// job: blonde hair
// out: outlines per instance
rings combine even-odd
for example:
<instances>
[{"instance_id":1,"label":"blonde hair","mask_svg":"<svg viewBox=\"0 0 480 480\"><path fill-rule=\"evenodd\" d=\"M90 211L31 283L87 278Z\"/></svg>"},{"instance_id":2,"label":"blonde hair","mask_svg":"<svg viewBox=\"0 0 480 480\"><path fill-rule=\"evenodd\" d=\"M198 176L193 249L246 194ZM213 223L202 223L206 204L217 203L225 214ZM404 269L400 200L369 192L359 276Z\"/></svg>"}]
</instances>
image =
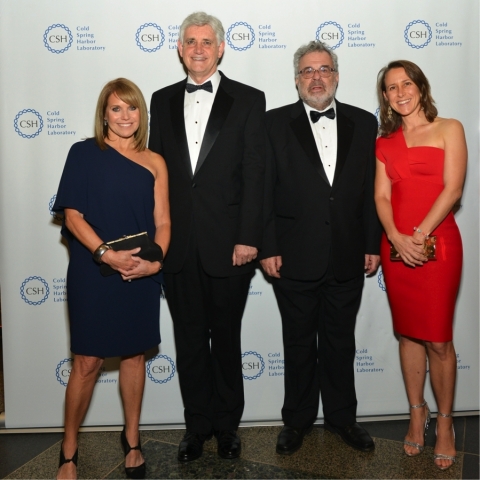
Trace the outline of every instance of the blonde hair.
<instances>
[{"instance_id":1,"label":"blonde hair","mask_svg":"<svg viewBox=\"0 0 480 480\"><path fill-rule=\"evenodd\" d=\"M100 149L105 150L108 148L105 140L108 136L108 125L105 125L105 113L110 95L114 94L125 103L139 109L140 117L139 127L134 136L134 146L137 151L142 151L146 149L148 134L148 112L144 97L138 86L129 80L124 78L118 78L107 83L103 88L98 98L95 115L94 137L96 142Z\"/></svg>"}]
</instances>

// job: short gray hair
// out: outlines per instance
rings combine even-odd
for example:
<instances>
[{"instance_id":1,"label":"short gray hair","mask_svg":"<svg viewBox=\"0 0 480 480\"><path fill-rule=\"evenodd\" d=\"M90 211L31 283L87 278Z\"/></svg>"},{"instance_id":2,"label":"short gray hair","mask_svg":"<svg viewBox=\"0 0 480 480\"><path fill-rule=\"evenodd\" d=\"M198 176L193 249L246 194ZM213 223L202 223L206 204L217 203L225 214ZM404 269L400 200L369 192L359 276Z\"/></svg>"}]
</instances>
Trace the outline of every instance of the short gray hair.
<instances>
[{"instance_id":1,"label":"short gray hair","mask_svg":"<svg viewBox=\"0 0 480 480\"><path fill-rule=\"evenodd\" d=\"M295 78L298 74L299 62L304 55L315 52L326 52L331 57L334 69L338 73L338 57L333 51L326 43L317 40L309 42L309 43L298 48L294 55L294 70Z\"/></svg>"},{"instance_id":2,"label":"short gray hair","mask_svg":"<svg viewBox=\"0 0 480 480\"><path fill-rule=\"evenodd\" d=\"M193 26L202 26L207 25L211 27L215 33L218 44L224 42L225 38L225 32L221 21L217 18L204 12L194 12L185 18L180 27L179 38L183 44L185 31L188 27Z\"/></svg>"}]
</instances>

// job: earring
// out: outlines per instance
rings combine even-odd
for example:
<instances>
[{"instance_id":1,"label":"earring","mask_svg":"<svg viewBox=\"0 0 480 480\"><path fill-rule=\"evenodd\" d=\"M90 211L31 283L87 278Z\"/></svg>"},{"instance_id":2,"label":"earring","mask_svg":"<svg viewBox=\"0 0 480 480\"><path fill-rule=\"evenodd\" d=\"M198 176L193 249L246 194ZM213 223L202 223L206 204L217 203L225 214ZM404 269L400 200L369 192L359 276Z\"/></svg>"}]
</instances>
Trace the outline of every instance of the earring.
<instances>
[{"instance_id":1,"label":"earring","mask_svg":"<svg viewBox=\"0 0 480 480\"><path fill-rule=\"evenodd\" d=\"M107 126L108 124L107 120L105 118L104 120L104 126Z\"/></svg>"},{"instance_id":2,"label":"earring","mask_svg":"<svg viewBox=\"0 0 480 480\"><path fill-rule=\"evenodd\" d=\"M393 117L392 112L391 106L389 104L387 111L387 116L389 120L392 120Z\"/></svg>"}]
</instances>

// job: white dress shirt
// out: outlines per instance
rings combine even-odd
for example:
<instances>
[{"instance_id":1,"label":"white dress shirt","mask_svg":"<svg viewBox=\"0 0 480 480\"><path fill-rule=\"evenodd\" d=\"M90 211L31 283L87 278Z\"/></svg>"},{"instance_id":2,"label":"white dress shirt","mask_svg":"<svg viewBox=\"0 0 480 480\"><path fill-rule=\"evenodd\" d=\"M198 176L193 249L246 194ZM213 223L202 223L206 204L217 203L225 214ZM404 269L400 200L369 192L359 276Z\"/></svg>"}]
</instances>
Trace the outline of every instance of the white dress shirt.
<instances>
[{"instance_id":1,"label":"white dress shirt","mask_svg":"<svg viewBox=\"0 0 480 480\"><path fill-rule=\"evenodd\" d=\"M184 116L187 140L192 168L194 173L199 155L203 138L216 94L221 78L218 69L213 75L204 82L205 83L210 80L212 84L213 92L211 93L201 89L191 93L185 91L184 104ZM196 84L189 75L186 83Z\"/></svg>"},{"instance_id":2,"label":"white dress shirt","mask_svg":"<svg viewBox=\"0 0 480 480\"><path fill-rule=\"evenodd\" d=\"M304 106L306 110L321 160L327 177L331 185L333 184L337 155L337 125L336 116L333 120L323 116L315 123L311 120L310 111L319 111L312 108L304 102ZM336 115L336 107L334 99L331 104L321 112L328 110L329 108L333 108Z\"/></svg>"}]
</instances>

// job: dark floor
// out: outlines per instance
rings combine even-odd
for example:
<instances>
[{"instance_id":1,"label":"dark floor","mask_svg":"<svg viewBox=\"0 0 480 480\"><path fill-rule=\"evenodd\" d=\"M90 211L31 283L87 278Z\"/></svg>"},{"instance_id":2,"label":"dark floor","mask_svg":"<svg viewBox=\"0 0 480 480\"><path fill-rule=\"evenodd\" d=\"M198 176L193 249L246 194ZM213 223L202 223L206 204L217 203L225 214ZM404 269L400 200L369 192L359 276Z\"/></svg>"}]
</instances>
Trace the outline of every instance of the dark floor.
<instances>
[{"instance_id":1,"label":"dark floor","mask_svg":"<svg viewBox=\"0 0 480 480\"><path fill-rule=\"evenodd\" d=\"M471 417L455 417L455 424L458 455L456 464L444 473L433 465L434 421L427 437L427 447L424 453L412 459L402 454L402 440L407 427L407 421L371 422L363 424L375 438L376 450L372 453L361 453L351 449L321 427L316 428L305 440L303 447L292 456L285 457L275 454L275 439L281 427L247 427L239 430L243 446L241 459L230 461L221 459L217 456L215 439L206 443L203 458L185 465L176 461L177 446L184 430L142 431L143 450L147 463L147 478L162 479L207 479L211 478L232 479L348 478L388 479L479 479L479 417ZM0 434L0 478L30 479L53 478L56 472L61 439L61 433L45 433L41 434ZM78 478L125 478L118 432L80 433Z\"/></svg>"},{"instance_id":2,"label":"dark floor","mask_svg":"<svg viewBox=\"0 0 480 480\"><path fill-rule=\"evenodd\" d=\"M441 472L433 463L433 448L435 440L435 420L433 419L429 429L424 453L414 458L406 457L402 452L402 443L408 424L408 420L400 420L362 423L375 439L376 449L371 453L361 453L350 448L329 432L318 426L305 439L303 447L289 458L275 454L275 443L280 427L246 427L239 430L243 447L242 458L233 461L220 459L216 453L216 440L206 442L204 454L200 459L185 465L176 461L177 446L184 430L142 431L141 436L147 464L147 478L158 479L304 479L309 478L354 479L479 479L479 416L456 416L455 420L457 463L447 471ZM0 478L31 479L55 478L62 433L16 433L0 434ZM78 474L80 478L125 478L118 432L80 433ZM0 348L0 412L3 412L3 373Z\"/></svg>"}]
</instances>

